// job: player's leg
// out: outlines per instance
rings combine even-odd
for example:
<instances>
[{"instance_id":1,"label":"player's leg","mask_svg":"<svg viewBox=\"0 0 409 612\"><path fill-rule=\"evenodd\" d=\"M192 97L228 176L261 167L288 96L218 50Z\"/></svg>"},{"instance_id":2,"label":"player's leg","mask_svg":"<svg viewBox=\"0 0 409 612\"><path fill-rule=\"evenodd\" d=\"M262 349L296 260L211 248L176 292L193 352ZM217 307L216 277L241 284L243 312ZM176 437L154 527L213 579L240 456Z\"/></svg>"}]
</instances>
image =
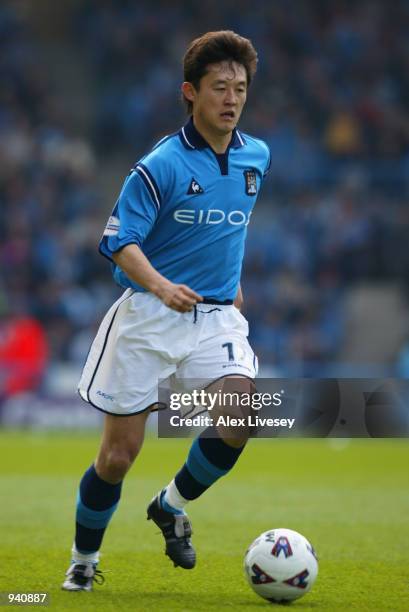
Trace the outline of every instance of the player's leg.
<instances>
[{"instance_id":1,"label":"player's leg","mask_svg":"<svg viewBox=\"0 0 409 612\"><path fill-rule=\"evenodd\" d=\"M199 497L222 476L227 475L236 463L245 447L250 434L248 425L233 427L221 425L217 426L213 425L204 430L194 441L190 449L186 462L161 494L161 504L164 509L176 513L183 513L187 503ZM227 377L208 387L208 392L221 391L221 398L226 394L231 395L251 394L254 389L254 383L249 379L241 377ZM217 423L219 417L228 414L236 418L244 417L247 423L247 415L243 415L243 410L239 405L235 406L230 404L229 406L221 405L215 406L212 412L213 423Z\"/></svg>"},{"instance_id":2,"label":"player's leg","mask_svg":"<svg viewBox=\"0 0 409 612\"><path fill-rule=\"evenodd\" d=\"M98 579L97 565L99 558L99 552L105 531L119 503L123 479L132 465L142 446L146 421L149 411L134 415L121 417L112 415L105 415L103 435L96 461L87 469L80 482L77 500L75 538L72 550L72 561L63 586L64 590L91 590L93 581Z\"/></svg>"},{"instance_id":3,"label":"player's leg","mask_svg":"<svg viewBox=\"0 0 409 612\"><path fill-rule=\"evenodd\" d=\"M177 322L184 317L168 308L159 300L150 294L140 294L127 290L106 314L93 343L79 383L79 391L82 398L108 414L105 420L104 434L96 463L87 470L81 482L77 515L77 528L73 558L76 563L86 564L86 572L92 577L104 531L119 501L122 480L141 447L147 412L133 413L137 409L146 411L158 402L158 380L167 377L175 371L180 351L185 351L186 333L177 330ZM86 581L89 587L92 580Z\"/></svg>"},{"instance_id":4,"label":"player's leg","mask_svg":"<svg viewBox=\"0 0 409 612\"><path fill-rule=\"evenodd\" d=\"M172 549L163 527L173 514L190 536L191 526L184 510L187 503L198 498L221 477L229 473L241 455L249 436L248 428L217 427L206 430L193 442L186 461L166 488L154 498L148 508L148 514L162 530L166 541L166 552L177 565L181 565L178 557ZM257 368L255 356L247 340L248 326L244 318L234 307L208 308L202 305L200 310L203 326L199 329L200 339L196 349L178 370L178 378L188 383L193 379L217 380L217 389L228 386L225 390L251 393ZM191 550L189 567L193 567L196 558ZM218 406L218 413L222 414L226 406ZM236 408L236 416L241 407Z\"/></svg>"},{"instance_id":5,"label":"player's leg","mask_svg":"<svg viewBox=\"0 0 409 612\"><path fill-rule=\"evenodd\" d=\"M196 562L196 556L190 540L192 532L191 523L184 510L187 503L198 498L223 476L228 474L239 458L245 446L249 436L248 428L212 427L208 428L193 442L186 461L166 488L155 496L148 507L148 518L152 519L161 528L166 544L166 553L173 561L175 566L180 566L186 569L192 569ZM224 383L228 383L228 388L243 391L248 388L249 394L254 386L251 380L241 378L239 383L230 378L225 380L217 381L218 389L223 388ZM223 414L223 407L218 407L217 414ZM175 530L179 536L178 540L174 538ZM236 416L238 411L233 411Z\"/></svg>"}]
</instances>

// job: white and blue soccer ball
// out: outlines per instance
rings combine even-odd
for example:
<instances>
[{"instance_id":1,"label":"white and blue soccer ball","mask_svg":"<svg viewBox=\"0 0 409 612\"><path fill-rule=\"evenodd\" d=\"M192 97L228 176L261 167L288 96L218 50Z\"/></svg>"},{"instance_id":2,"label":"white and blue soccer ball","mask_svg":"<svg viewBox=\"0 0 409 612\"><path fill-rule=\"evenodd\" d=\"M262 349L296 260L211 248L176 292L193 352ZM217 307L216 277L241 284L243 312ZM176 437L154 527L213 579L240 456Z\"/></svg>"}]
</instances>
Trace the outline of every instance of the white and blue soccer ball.
<instances>
[{"instance_id":1,"label":"white and blue soccer ball","mask_svg":"<svg viewBox=\"0 0 409 612\"><path fill-rule=\"evenodd\" d=\"M289 601L298 599L310 591L316 579L318 572L318 561L313 547L304 536L293 530L282 528L277 528L263 533L250 545L246 553L244 561L245 575L252 589L261 597L272 602Z\"/></svg>"}]
</instances>

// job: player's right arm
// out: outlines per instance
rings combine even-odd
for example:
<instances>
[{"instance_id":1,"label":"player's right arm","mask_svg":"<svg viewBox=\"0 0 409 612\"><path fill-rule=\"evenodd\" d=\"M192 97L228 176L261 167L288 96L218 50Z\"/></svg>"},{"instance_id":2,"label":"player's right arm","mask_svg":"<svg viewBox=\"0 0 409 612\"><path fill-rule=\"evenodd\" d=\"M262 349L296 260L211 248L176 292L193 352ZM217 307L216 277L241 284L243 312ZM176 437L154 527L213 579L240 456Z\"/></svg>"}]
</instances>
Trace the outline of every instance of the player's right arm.
<instances>
[{"instance_id":1,"label":"player's right arm","mask_svg":"<svg viewBox=\"0 0 409 612\"><path fill-rule=\"evenodd\" d=\"M187 312L191 310L193 306L202 301L202 297L191 289L186 285L173 283L160 274L151 264L139 247L135 244L128 244L119 251L112 255L113 260L125 273L131 280L154 294L160 299L170 308L179 312Z\"/></svg>"},{"instance_id":2,"label":"player's right arm","mask_svg":"<svg viewBox=\"0 0 409 612\"><path fill-rule=\"evenodd\" d=\"M151 292L164 302L169 307L180 312L188 312L197 302L202 301L202 297L187 286L173 283L158 272L152 265L141 249L143 243L155 224L159 213L165 202L166 185L169 181L166 172L166 164L159 160L158 164L155 168L156 179L148 166L143 163L139 162L127 178L104 232L99 249L101 253L116 264L131 281Z\"/></svg>"}]
</instances>

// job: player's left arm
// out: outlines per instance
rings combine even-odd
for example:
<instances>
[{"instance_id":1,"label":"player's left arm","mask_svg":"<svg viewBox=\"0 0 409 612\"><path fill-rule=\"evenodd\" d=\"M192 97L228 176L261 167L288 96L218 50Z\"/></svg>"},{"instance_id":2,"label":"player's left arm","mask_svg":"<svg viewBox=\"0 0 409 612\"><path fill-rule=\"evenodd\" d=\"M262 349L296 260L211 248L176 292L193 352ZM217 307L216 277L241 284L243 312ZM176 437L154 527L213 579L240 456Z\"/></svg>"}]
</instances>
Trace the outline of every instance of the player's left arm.
<instances>
[{"instance_id":1,"label":"player's left arm","mask_svg":"<svg viewBox=\"0 0 409 612\"><path fill-rule=\"evenodd\" d=\"M234 306L240 310L241 310L243 303L243 296L241 287L241 283L239 283L238 288L238 290L235 298L233 302Z\"/></svg>"}]
</instances>

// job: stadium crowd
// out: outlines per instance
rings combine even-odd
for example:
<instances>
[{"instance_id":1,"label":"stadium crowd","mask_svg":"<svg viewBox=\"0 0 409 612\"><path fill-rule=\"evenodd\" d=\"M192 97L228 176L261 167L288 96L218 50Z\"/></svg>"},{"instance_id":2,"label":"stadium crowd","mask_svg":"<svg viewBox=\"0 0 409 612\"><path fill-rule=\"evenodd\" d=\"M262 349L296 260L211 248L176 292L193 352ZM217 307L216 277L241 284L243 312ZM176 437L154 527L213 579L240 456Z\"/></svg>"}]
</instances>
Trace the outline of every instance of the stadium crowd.
<instances>
[{"instance_id":1,"label":"stadium crowd","mask_svg":"<svg viewBox=\"0 0 409 612\"><path fill-rule=\"evenodd\" d=\"M33 36L23 16L7 4L0 8L0 279L0 317L31 315L45 327L52 361L82 363L103 312L120 291L114 288L107 262L96 252L101 227L96 227L95 218L110 209L98 190L98 161L120 153L132 164L155 140L176 129L184 120L182 105L177 104L182 50L193 36L209 29L231 28L252 38L260 54L259 69L241 127L267 140L272 152L271 170L250 230L243 279L246 315L250 322L251 340L261 362L272 364L285 375L301 364L303 374L325 374L325 364L336 359L344 338L343 296L346 288L364 279L399 278L406 284L409 277L409 257L406 246L409 224L409 116L409 51L408 46L409 2L402 0L390 4L379 0L356 2L297 1L297 10L289 10L287 2L254 0L251 5L243 0L192 2L85 0L73 17L68 41L81 47L96 85L95 108L89 128L91 139L79 139L71 130L69 113L44 68L41 42Z\"/></svg>"},{"instance_id":2,"label":"stadium crowd","mask_svg":"<svg viewBox=\"0 0 409 612\"><path fill-rule=\"evenodd\" d=\"M52 360L75 360L75 347L85 330L88 342L96 319L111 300L109 284L106 277L106 268L94 253L97 240L93 213L101 204L95 186L95 157L88 143L72 136L66 118L61 112L62 105L43 68L41 48L33 39L23 18L9 7L2 6L0 11L0 230L2 237L0 248L0 357L4 355L10 339L10 321L30 315L43 325L46 331ZM2 379L2 385L7 387L8 381ZM5 365L0 358L3 374Z\"/></svg>"},{"instance_id":3,"label":"stadium crowd","mask_svg":"<svg viewBox=\"0 0 409 612\"><path fill-rule=\"evenodd\" d=\"M269 144L272 154L270 194L281 184L285 187L327 185L339 180L352 166L360 171L371 185L388 187L399 193L408 171L409 118L407 113L409 90L407 33L409 22L408 0L399 0L392 5L382 0L368 0L356 3L339 0L331 2L298 0L293 11L284 0L272 2L257 0L250 4L244 0L194 2L157 0L154 11L148 2L88 0L82 3L75 27L80 43L92 61L99 86L95 141L103 152L129 144L131 155L148 148L154 138L175 130L181 119L181 107L174 103L179 91L181 57L186 44L194 35L211 29L232 28L254 40L260 55L258 75L252 86L251 99L241 127L263 137Z\"/></svg>"}]
</instances>

